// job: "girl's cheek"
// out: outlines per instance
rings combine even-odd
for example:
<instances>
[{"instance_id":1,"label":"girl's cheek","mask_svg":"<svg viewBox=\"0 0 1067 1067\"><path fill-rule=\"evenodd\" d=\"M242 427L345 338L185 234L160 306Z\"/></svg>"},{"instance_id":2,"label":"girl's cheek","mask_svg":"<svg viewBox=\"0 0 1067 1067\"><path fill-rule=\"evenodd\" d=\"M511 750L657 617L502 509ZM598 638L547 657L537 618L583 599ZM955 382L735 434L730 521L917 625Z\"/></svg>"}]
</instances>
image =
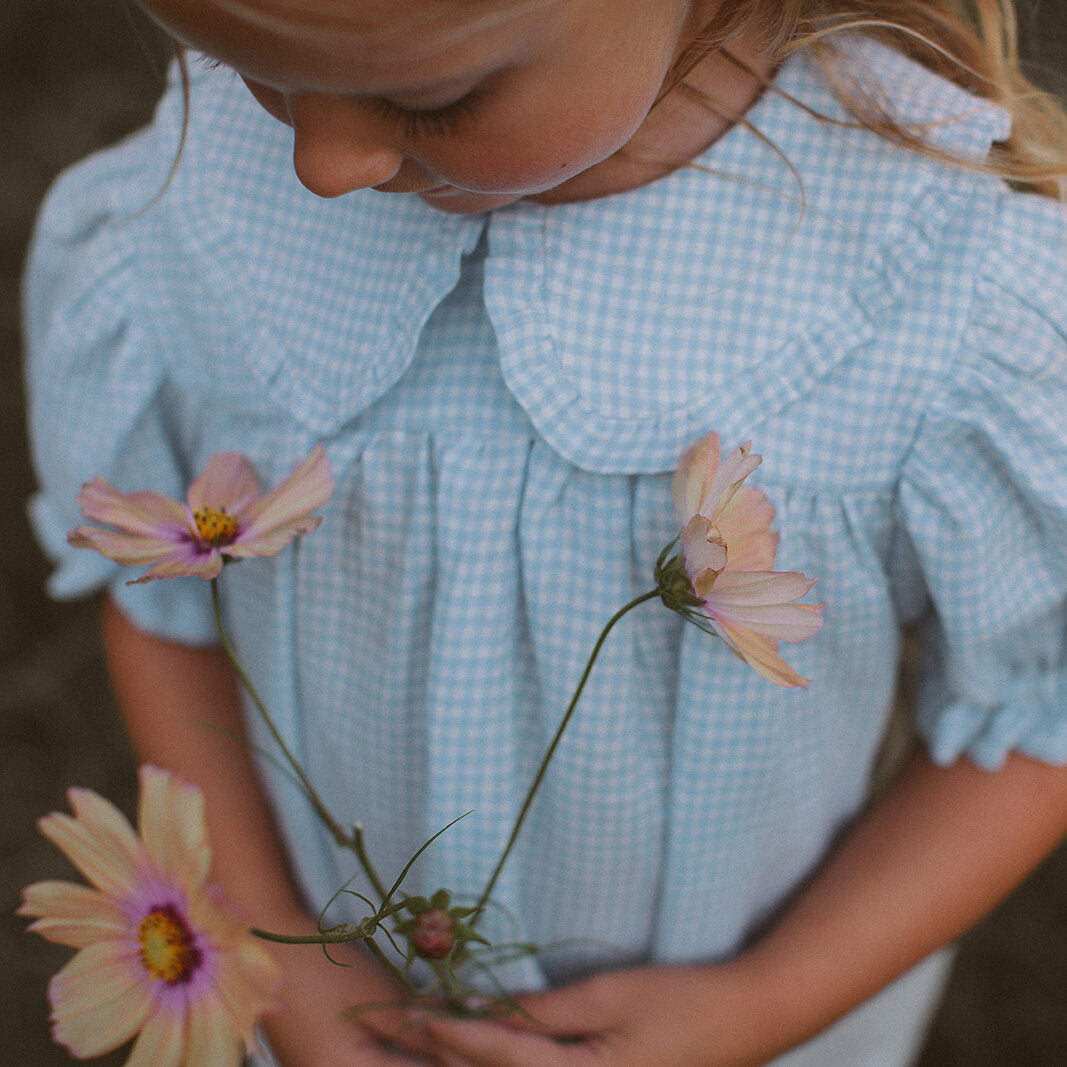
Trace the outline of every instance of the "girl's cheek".
<instances>
[{"instance_id":1,"label":"girl's cheek","mask_svg":"<svg viewBox=\"0 0 1067 1067\"><path fill-rule=\"evenodd\" d=\"M428 167L468 188L496 192L501 190L531 192L551 187L594 162L595 158L586 158L586 145L562 145L552 142L551 129L529 127L518 131L505 127L473 130L471 136L446 141L426 148L425 154L414 152Z\"/></svg>"}]
</instances>

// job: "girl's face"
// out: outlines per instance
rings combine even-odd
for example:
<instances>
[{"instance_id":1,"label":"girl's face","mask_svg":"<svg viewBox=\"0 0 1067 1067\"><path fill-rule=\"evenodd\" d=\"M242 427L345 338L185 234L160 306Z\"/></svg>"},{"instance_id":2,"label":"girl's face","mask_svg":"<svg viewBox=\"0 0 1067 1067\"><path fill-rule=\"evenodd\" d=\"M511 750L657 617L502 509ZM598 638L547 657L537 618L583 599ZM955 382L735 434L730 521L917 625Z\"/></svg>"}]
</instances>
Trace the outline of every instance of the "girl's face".
<instances>
[{"instance_id":1,"label":"girl's face","mask_svg":"<svg viewBox=\"0 0 1067 1067\"><path fill-rule=\"evenodd\" d=\"M234 68L264 109L294 130L294 167L307 189L329 198L363 187L417 194L428 204L453 213L482 212L528 196L562 200L597 195L597 166L627 144L645 123L672 61L687 41L695 17L706 18L719 5L688 0L300 0L140 0L145 8L178 39Z\"/></svg>"}]
</instances>

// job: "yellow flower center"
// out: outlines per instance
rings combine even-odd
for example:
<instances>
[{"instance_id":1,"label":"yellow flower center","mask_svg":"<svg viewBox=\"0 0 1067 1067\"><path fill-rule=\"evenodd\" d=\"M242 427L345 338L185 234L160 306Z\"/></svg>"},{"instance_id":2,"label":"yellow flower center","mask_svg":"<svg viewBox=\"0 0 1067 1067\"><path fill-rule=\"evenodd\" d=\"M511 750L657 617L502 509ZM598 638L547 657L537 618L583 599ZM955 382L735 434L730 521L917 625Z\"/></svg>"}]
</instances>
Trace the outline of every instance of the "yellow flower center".
<instances>
[{"instance_id":1,"label":"yellow flower center","mask_svg":"<svg viewBox=\"0 0 1067 1067\"><path fill-rule=\"evenodd\" d=\"M225 507L216 508L206 505L193 512L193 517L199 536L205 541L216 546L228 545L235 539L238 529L238 525L236 517L228 513Z\"/></svg>"},{"instance_id":2,"label":"yellow flower center","mask_svg":"<svg viewBox=\"0 0 1067 1067\"><path fill-rule=\"evenodd\" d=\"M187 980L195 970L200 960L200 954L185 924L172 908L162 907L152 910L144 919L139 928L142 962L151 976L169 983L177 983Z\"/></svg>"}]
</instances>

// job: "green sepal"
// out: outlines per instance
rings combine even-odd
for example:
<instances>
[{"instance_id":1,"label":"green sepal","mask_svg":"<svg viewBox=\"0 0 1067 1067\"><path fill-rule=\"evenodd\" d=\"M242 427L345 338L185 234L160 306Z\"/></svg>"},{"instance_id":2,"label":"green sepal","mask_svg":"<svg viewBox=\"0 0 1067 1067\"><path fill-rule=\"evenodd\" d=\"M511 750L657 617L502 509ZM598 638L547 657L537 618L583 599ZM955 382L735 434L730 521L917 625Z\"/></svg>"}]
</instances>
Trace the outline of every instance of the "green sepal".
<instances>
[{"instance_id":1,"label":"green sepal","mask_svg":"<svg viewBox=\"0 0 1067 1067\"><path fill-rule=\"evenodd\" d=\"M451 903L451 893L447 890L442 888L437 890L430 899L430 907L439 909L445 911L449 911Z\"/></svg>"},{"instance_id":2,"label":"green sepal","mask_svg":"<svg viewBox=\"0 0 1067 1067\"><path fill-rule=\"evenodd\" d=\"M399 906L398 910L403 909L408 911L413 915L417 916L423 912L428 910L433 906L429 900L422 896L416 896L405 899Z\"/></svg>"},{"instance_id":3,"label":"green sepal","mask_svg":"<svg viewBox=\"0 0 1067 1067\"><path fill-rule=\"evenodd\" d=\"M473 927L457 918L453 911L454 927L454 936L457 943L474 941L491 947L491 942L477 932Z\"/></svg>"}]
</instances>

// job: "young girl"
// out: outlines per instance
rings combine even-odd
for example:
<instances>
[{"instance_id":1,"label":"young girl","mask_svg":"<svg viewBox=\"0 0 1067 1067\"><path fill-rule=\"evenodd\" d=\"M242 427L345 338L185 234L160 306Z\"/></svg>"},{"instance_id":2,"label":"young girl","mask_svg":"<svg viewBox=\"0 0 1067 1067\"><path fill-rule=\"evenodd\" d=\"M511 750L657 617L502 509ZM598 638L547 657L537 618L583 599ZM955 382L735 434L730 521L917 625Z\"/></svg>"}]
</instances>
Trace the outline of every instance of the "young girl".
<instances>
[{"instance_id":1,"label":"young girl","mask_svg":"<svg viewBox=\"0 0 1067 1067\"><path fill-rule=\"evenodd\" d=\"M1002 4L977 2L983 34L968 29L952 0L828 4L793 0L141 0L176 40L211 57L166 95L153 128L73 171L55 190L41 222L27 287L31 398L42 489L33 511L64 597L112 583L103 622L117 694L140 755L196 781L206 792L219 879L259 926L298 934L352 872L284 777L204 724L241 730L239 691L218 650L205 584L187 580L128 587L102 558L66 548L79 485L91 477L180 495L211 452L240 448L270 484L324 440L338 485L320 530L279 557L228 568L222 579L227 619L248 670L331 810L362 825L378 868L391 874L435 830L472 809L418 860L409 889L477 893L498 856L530 777L605 620L646 587L657 552L677 534L669 480L685 447L715 429L728 449L749 439L765 461L753 478L777 508L778 568L818 576L825 628L787 656L811 686L779 689L674 614L646 604L613 633L494 897L485 930L495 942L535 941L545 949L498 971L529 1013L468 1023L393 1010L342 1013L400 995L361 954L341 971L314 949L279 948L288 977L284 1007L265 1024L276 1057L285 1064L394 1063L414 1057L447 1064L904 1064L913 1056L944 976L947 945L1014 887L1067 831L1067 430L1067 218L1052 194L1065 172L1058 114L1021 81ZM919 625L923 656L916 750L874 802L869 787L890 714L902 624Z\"/></svg>"}]
</instances>

